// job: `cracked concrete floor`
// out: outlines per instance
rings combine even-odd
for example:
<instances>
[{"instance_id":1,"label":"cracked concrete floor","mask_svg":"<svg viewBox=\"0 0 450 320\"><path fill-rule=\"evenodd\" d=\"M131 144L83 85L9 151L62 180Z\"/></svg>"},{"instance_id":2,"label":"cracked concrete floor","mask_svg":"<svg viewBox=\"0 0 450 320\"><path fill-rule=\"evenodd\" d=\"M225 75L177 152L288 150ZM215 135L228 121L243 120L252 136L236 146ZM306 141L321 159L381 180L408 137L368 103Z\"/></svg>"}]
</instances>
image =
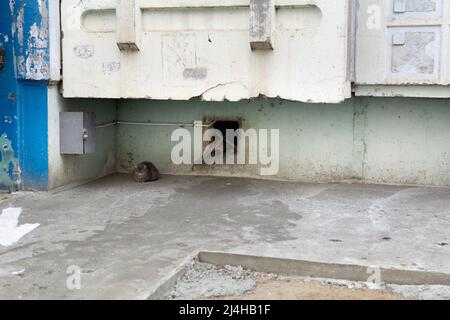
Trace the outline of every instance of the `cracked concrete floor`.
<instances>
[{"instance_id":1,"label":"cracked concrete floor","mask_svg":"<svg viewBox=\"0 0 450 320\"><path fill-rule=\"evenodd\" d=\"M450 189L349 184L310 184L225 178L165 176L158 182L147 184L135 184L128 175L114 175L76 188L56 193L26 193L12 196L0 202L0 209L20 206L23 210L19 223L40 223L39 227L11 247L0 247L0 299L73 299L88 298L111 299L145 299L160 280L176 267L191 253L198 250L228 252L324 262L343 263L450 273ZM80 290L68 290L66 286L68 266L77 266L82 270Z\"/></svg>"}]
</instances>

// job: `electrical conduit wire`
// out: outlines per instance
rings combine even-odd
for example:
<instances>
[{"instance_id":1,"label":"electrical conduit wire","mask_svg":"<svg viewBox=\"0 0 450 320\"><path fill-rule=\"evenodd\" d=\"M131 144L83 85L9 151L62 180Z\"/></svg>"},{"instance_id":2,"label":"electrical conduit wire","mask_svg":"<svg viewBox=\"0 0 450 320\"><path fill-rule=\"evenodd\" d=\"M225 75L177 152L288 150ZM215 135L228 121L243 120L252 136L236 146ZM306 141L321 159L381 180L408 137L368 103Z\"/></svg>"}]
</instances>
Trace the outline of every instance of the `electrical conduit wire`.
<instances>
[{"instance_id":1,"label":"electrical conduit wire","mask_svg":"<svg viewBox=\"0 0 450 320\"><path fill-rule=\"evenodd\" d=\"M107 123L100 124L96 126L96 129L104 128L116 125L130 125L149 126L170 126L189 127L193 127L196 125L193 123L168 123L148 122L144 122L126 121L116 120L118 121L114 121ZM206 127L208 128L212 126L217 121L211 121L211 122L207 124L203 124L202 127Z\"/></svg>"}]
</instances>

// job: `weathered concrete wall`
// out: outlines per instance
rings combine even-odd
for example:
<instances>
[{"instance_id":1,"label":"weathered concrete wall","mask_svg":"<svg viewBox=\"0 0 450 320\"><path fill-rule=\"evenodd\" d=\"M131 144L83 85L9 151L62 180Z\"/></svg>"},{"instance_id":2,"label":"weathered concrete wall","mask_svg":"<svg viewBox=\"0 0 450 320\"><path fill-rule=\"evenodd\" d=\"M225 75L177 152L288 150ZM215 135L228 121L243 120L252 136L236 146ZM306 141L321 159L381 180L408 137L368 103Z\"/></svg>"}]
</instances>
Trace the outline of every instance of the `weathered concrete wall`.
<instances>
[{"instance_id":1,"label":"weathered concrete wall","mask_svg":"<svg viewBox=\"0 0 450 320\"><path fill-rule=\"evenodd\" d=\"M434 185L450 186L450 110L447 100L402 98L355 98L340 104L308 104L279 100L243 101L234 103L193 101L185 102L163 101L124 101L119 104L118 119L126 121L177 122L188 123L206 118L217 119L242 119L243 129L253 128L280 129L280 170L276 178L324 182L350 180L378 183ZM181 174L205 174L258 177L258 172L254 166L220 166L215 168L200 166L172 166L170 155L173 144L170 140L170 136L175 127L157 127L121 125L117 127L118 171L125 172L141 160L152 160L164 173Z\"/></svg>"},{"instance_id":2,"label":"weathered concrete wall","mask_svg":"<svg viewBox=\"0 0 450 320\"><path fill-rule=\"evenodd\" d=\"M17 91L14 69L13 53L13 36L11 26L13 22L12 12L13 10L6 1L0 1L0 48L4 53L3 60L4 64L0 71L0 171L0 188L16 188L19 183L20 185L18 142L18 110L16 101Z\"/></svg>"},{"instance_id":3,"label":"weathered concrete wall","mask_svg":"<svg viewBox=\"0 0 450 320\"><path fill-rule=\"evenodd\" d=\"M181 174L208 174L258 177L259 171L256 166L173 166L170 160L172 127L114 126L97 129L97 154L82 156L60 156L59 151L59 111L95 111L98 124L119 119L124 121L191 122L207 118L240 119L244 128L280 129L281 168L276 178L315 181L357 180L367 182L450 185L449 143L450 133L448 127L450 116L447 100L392 98L355 98L339 104L311 104L274 99L233 102L167 101L144 100L122 101L116 111L116 102L103 100L62 99L53 83L60 80L59 0L10 1L0 3L0 47L6 48L6 69L0 72L0 141L1 147L0 186L34 189L53 188L73 182L99 177L118 170L127 171L140 160L153 160L163 172ZM249 0L207 1L180 1L174 6L162 1L142 0L142 28L134 41L141 47L139 52L119 51L115 34L116 26L127 19L116 19L114 12L117 1L67 0L63 24L73 35L65 32L65 62L64 86L66 96L163 98L182 99L200 96L205 100L234 100L262 95L312 102L338 102L350 95L349 73L351 65L348 53L348 1L300 0L279 1L274 28L279 32L269 41L274 50L252 52L249 43ZM417 38L408 28L426 30L419 38L430 36L428 28L438 23L444 31L433 33L435 39L443 38L437 46L421 45L421 51L429 49L435 53L450 47L449 28L443 13L450 11L450 5L439 0L420 1L416 3L437 3L434 13L408 13L414 1L406 1L406 13L391 15L384 11L393 1L374 0L380 7L381 28L365 28L369 1L361 0L358 8L357 83L356 94L448 97L448 58L441 56L422 70L436 78L431 82L420 80L414 84L433 83L447 86L405 87L403 81L386 81L386 72L401 73ZM197 3L197 8L179 10L188 3ZM430 58L421 53L418 66ZM385 63L394 61L396 66L387 68ZM373 81L361 76L382 77ZM187 15L193 19L178 19ZM233 18L223 20L224 14ZM154 50L155 42L161 50Z\"/></svg>"},{"instance_id":4,"label":"weathered concrete wall","mask_svg":"<svg viewBox=\"0 0 450 320\"><path fill-rule=\"evenodd\" d=\"M51 189L76 182L98 178L115 172L116 136L116 128L112 126L96 129L96 153L84 155L61 155L59 141L60 134L59 127L59 113L65 111L88 111L95 112L97 124L110 123L116 119L116 102L112 100L65 99L59 93L56 86L49 88L48 109L48 148L49 152L48 161L49 176L48 179L49 189Z\"/></svg>"},{"instance_id":5,"label":"weathered concrete wall","mask_svg":"<svg viewBox=\"0 0 450 320\"><path fill-rule=\"evenodd\" d=\"M28 1L10 0L0 2L0 47L4 49L5 55L5 66L0 72L0 142L2 147L0 162L0 188L19 189L33 189L46 190L48 185L48 86L50 82L60 80L60 41L59 0L32 0Z\"/></svg>"},{"instance_id":6,"label":"weathered concrete wall","mask_svg":"<svg viewBox=\"0 0 450 320\"><path fill-rule=\"evenodd\" d=\"M132 98L186 100L195 97L210 101L236 101L261 95L299 101L337 103L351 96L351 85L349 77L350 63L349 55L350 49L350 1L308 0L255 1L243 0L100 0L68 0L61 3L63 39L64 97L107 98Z\"/></svg>"},{"instance_id":7,"label":"weathered concrete wall","mask_svg":"<svg viewBox=\"0 0 450 320\"><path fill-rule=\"evenodd\" d=\"M21 1L3 1L0 5L0 46L5 50L5 67L0 72L1 81L0 88L0 136L2 148L0 166L0 188L19 189L46 189L48 180L47 151L47 84L51 77L51 63L49 55L49 9L47 0ZM55 73L59 73L59 69L56 64ZM54 5L56 0L51 0Z\"/></svg>"},{"instance_id":8,"label":"weathered concrete wall","mask_svg":"<svg viewBox=\"0 0 450 320\"><path fill-rule=\"evenodd\" d=\"M356 45L356 88L356 95L382 96L437 97L450 97L450 33L449 24L450 2L445 0L358 0L357 5L356 15L357 23L355 47ZM414 83L414 87L406 86Z\"/></svg>"},{"instance_id":9,"label":"weathered concrete wall","mask_svg":"<svg viewBox=\"0 0 450 320\"><path fill-rule=\"evenodd\" d=\"M5 52L5 66L0 72L0 189L31 189L44 190L86 179L91 179L114 172L115 127L97 129L97 153L93 155L79 156L61 156L59 152L59 111L95 111L99 122L110 122L116 118L115 101L64 100L58 92L56 83L60 80L60 33L59 0L33 0L27 1L11 0L0 2L0 46Z\"/></svg>"}]
</instances>

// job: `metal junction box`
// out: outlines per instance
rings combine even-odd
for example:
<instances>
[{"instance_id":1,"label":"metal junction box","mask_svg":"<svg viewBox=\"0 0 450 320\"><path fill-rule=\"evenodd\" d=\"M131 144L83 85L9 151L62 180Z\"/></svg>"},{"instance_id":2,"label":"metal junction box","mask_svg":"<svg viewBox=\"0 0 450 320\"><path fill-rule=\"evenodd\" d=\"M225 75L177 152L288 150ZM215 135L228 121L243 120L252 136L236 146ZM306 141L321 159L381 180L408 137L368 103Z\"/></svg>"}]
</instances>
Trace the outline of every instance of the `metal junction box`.
<instances>
[{"instance_id":1,"label":"metal junction box","mask_svg":"<svg viewBox=\"0 0 450 320\"><path fill-rule=\"evenodd\" d=\"M196 96L208 101L237 100L256 97L261 95L308 102L339 102L351 96L351 35L352 13L350 0L105 0L64 0L62 4L63 52L63 96L68 97L111 98L137 98L187 100Z\"/></svg>"},{"instance_id":2,"label":"metal junction box","mask_svg":"<svg viewBox=\"0 0 450 320\"><path fill-rule=\"evenodd\" d=\"M95 152L95 113L87 112L60 112L60 154L72 154L79 155L93 153Z\"/></svg>"}]
</instances>

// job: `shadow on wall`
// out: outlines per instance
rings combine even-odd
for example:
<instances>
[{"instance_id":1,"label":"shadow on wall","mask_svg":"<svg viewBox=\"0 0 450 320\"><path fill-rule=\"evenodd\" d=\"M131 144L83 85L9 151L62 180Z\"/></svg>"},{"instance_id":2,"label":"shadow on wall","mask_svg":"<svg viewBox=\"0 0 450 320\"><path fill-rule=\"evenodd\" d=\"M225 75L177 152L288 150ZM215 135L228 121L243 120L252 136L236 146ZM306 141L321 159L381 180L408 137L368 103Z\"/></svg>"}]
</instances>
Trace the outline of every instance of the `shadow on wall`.
<instances>
[{"instance_id":1,"label":"shadow on wall","mask_svg":"<svg viewBox=\"0 0 450 320\"><path fill-rule=\"evenodd\" d=\"M48 139L49 151L49 190L62 186L77 182L96 179L116 172L116 126L109 126L97 128L95 134L95 153L82 155L64 155L60 154L60 131L59 120L60 112L94 112L96 117L96 124L112 123L117 117L116 100L92 99L64 99L60 94L57 87L52 87L49 91L49 135Z\"/></svg>"}]
</instances>

